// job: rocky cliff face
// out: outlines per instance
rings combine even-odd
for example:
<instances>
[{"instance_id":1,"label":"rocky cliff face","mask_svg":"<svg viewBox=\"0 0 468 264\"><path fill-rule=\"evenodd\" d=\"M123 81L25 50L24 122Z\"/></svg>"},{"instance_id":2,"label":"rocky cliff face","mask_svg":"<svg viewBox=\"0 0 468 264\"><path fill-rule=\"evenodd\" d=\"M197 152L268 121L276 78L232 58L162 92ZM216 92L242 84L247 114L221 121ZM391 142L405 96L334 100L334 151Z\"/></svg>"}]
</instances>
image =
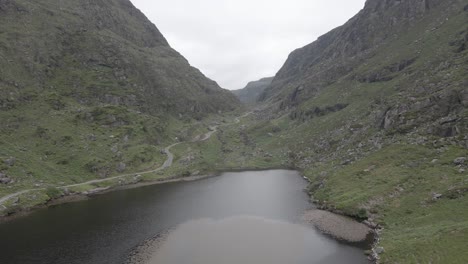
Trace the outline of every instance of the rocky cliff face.
<instances>
[{"instance_id":1,"label":"rocky cliff face","mask_svg":"<svg viewBox=\"0 0 468 264\"><path fill-rule=\"evenodd\" d=\"M154 25L137 9L128 0L66 1L48 1L2 0L0 4L0 54L2 58L0 76L2 93L0 106L5 109L21 103L25 93L46 92L55 92L59 95L70 96L81 104L104 104L123 105L149 113L159 113L163 112L196 116L211 112L232 110L237 104L237 100L227 91L222 89L214 82L208 79L196 69L190 66L184 58L169 46L166 40Z\"/></svg>"},{"instance_id":2,"label":"rocky cliff face","mask_svg":"<svg viewBox=\"0 0 468 264\"><path fill-rule=\"evenodd\" d=\"M357 86L362 87L370 85L388 86L387 91L396 88L395 94L399 95L382 94L374 106L380 128L388 129L407 130L411 127L426 126L427 131L440 135L459 135L466 131L465 115L468 104L468 93L466 87L466 78L461 78L461 70L465 68L467 33L466 5L461 0L430 0L402 1L390 0L386 1L368 0L362 10L345 24L320 37L314 42L291 53L289 57L271 84L259 98L272 103L281 111L294 111L293 116L307 116L307 109L297 110L308 101L318 98L330 87L341 87L343 93ZM464 121L455 127L449 127L444 119ZM349 104L352 99L341 96L341 103ZM332 102L328 102L329 106L336 105ZM410 114L411 118L403 117Z\"/></svg>"},{"instance_id":3,"label":"rocky cliff face","mask_svg":"<svg viewBox=\"0 0 468 264\"><path fill-rule=\"evenodd\" d=\"M247 86L242 89L232 91L239 99L239 100L245 104L255 104L258 99L260 95L271 83L273 79L273 77L266 77L268 78L263 78L257 81L253 81L248 83Z\"/></svg>"}]
</instances>

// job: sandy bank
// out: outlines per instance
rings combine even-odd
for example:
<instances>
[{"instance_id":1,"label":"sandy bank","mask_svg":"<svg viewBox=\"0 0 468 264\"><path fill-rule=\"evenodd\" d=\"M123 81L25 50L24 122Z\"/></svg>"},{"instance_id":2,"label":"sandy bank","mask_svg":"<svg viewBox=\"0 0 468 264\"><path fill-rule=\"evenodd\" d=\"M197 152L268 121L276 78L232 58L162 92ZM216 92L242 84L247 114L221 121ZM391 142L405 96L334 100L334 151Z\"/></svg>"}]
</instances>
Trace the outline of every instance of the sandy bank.
<instances>
[{"instance_id":1,"label":"sandy bank","mask_svg":"<svg viewBox=\"0 0 468 264\"><path fill-rule=\"evenodd\" d=\"M351 242L362 242L366 240L368 235L373 231L369 227L352 219L348 217L335 214L327 211L319 210L311 210L304 213L301 219L307 223L312 224L318 229L324 233L328 234L340 240Z\"/></svg>"}]
</instances>

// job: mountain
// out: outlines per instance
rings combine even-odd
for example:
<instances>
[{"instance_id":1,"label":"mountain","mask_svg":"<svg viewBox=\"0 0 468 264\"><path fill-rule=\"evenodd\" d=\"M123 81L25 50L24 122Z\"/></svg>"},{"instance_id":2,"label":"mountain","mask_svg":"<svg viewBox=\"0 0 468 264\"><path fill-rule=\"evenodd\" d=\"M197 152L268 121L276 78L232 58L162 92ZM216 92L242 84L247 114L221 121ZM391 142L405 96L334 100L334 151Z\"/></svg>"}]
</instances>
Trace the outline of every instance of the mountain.
<instances>
[{"instance_id":1,"label":"mountain","mask_svg":"<svg viewBox=\"0 0 468 264\"><path fill-rule=\"evenodd\" d=\"M362 83L390 82L397 73L401 73L413 64L417 65L424 56L433 51L435 47L426 42L430 36L440 36L444 34L443 30L450 27L459 30L456 36L451 35L451 47L450 57L457 56L466 49L466 34L463 25L452 26L455 22L450 16L458 11L463 10L463 1L431 0L401 1L388 0L384 1L368 0L363 10L344 25L335 29L319 38L314 42L291 53L284 65L277 74L270 88L262 95L262 99L285 96L284 107L297 104L314 96L322 89L336 82L343 77ZM363 64L376 61L373 70L370 66L364 69ZM459 15L459 24L464 22L463 14ZM382 53L384 48L389 48L384 58ZM430 21L434 16L438 17L436 21ZM402 51L402 45L410 45ZM441 53L435 58L442 59ZM458 5L456 11L454 5Z\"/></svg>"},{"instance_id":2,"label":"mountain","mask_svg":"<svg viewBox=\"0 0 468 264\"><path fill-rule=\"evenodd\" d=\"M330 153L330 158L338 155L340 149L355 149L372 141L386 141L390 144L397 138L427 143L430 139L451 141L455 145L467 148L468 120L468 82L467 78L468 6L463 0L443 0L387 1L368 0L362 10L345 24L320 37L314 42L292 52L271 83L258 98L265 106L262 114L269 119L286 117L300 126L316 126L306 133L326 153ZM381 147L381 143L375 145Z\"/></svg>"},{"instance_id":3,"label":"mountain","mask_svg":"<svg viewBox=\"0 0 468 264\"><path fill-rule=\"evenodd\" d=\"M236 97L206 77L170 46L158 29L128 0L0 0L0 124L0 196L19 190L76 183L117 174L151 168L163 162L166 158L161 149L176 138L183 140L205 129L203 124L195 121L209 115L233 110L240 105Z\"/></svg>"},{"instance_id":4,"label":"mountain","mask_svg":"<svg viewBox=\"0 0 468 264\"><path fill-rule=\"evenodd\" d=\"M48 1L2 0L0 4L1 19L0 44L2 60L1 74L2 96L0 105L4 111L19 106L28 98L37 94L54 93L58 96L67 96L84 105L98 104L119 105L136 109L149 113L174 112L192 115L203 113L231 110L236 106L237 102L226 90L222 90L216 83L208 79L196 69L190 66L182 56L170 47L166 40L153 24L127 0L67 1Z\"/></svg>"},{"instance_id":5,"label":"mountain","mask_svg":"<svg viewBox=\"0 0 468 264\"><path fill-rule=\"evenodd\" d=\"M254 104L258 99L260 95L271 83L273 79L273 77L266 77L268 78L263 78L257 81L253 81L248 83L247 86L242 89L232 91L239 99L242 103L247 104Z\"/></svg>"},{"instance_id":6,"label":"mountain","mask_svg":"<svg viewBox=\"0 0 468 264\"><path fill-rule=\"evenodd\" d=\"M409 130L416 128L431 130L430 134L447 135L464 134L466 126L451 126L452 122L444 122L446 118L460 121L468 103L466 80L463 73L466 69L464 59L468 34L466 30L466 13L463 1L420 0L414 1L379 1L368 0L363 10L344 25L333 30L312 43L291 53L288 59L276 76L269 88L261 95L261 99L278 103L280 109L296 109L293 115L303 118L314 116L313 109L297 107L327 92L331 86L343 93L328 105L320 107L331 107L350 104L350 98L343 98L355 86L361 88L375 86L379 88L387 86L386 92L393 90L394 96L378 97L386 101L379 101L373 106L378 124L386 129Z\"/></svg>"}]
</instances>

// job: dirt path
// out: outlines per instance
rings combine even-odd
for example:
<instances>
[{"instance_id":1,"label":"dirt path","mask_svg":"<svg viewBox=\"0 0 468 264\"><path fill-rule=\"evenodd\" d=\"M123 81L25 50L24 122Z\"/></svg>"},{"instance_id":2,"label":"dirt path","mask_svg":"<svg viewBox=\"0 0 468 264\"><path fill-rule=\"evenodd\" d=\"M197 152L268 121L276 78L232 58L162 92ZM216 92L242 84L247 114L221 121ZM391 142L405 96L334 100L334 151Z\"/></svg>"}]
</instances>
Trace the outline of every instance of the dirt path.
<instances>
[{"instance_id":1,"label":"dirt path","mask_svg":"<svg viewBox=\"0 0 468 264\"><path fill-rule=\"evenodd\" d=\"M167 156L167 158L163 164L163 165L155 169L145 171L126 174L119 175L103 179L98 179L76 184L56 187L62 189L70 188L80 186L91 184L98 183L121 178L137 175L142 175L157 172L165 169L171 167L173 162L174 156L170 151L171 148L180 144L184 143L186 142L180 142L167 146L164 150L164 152ZM0 198L0 205L1 205L8 200L23 194L34 191L44 190L47 188L36 188L34 189L30 189L24 190L4 196L4 197ZM205 141L209 139L213 134L217 132L218 126L210 127L210 131L204 134L197 136L198 139L191 142L201 141ZM235 123L239 123L241 118L248 116L252 112L249 112L239 117L235 118Z\"/></svg>"}]
</instances>

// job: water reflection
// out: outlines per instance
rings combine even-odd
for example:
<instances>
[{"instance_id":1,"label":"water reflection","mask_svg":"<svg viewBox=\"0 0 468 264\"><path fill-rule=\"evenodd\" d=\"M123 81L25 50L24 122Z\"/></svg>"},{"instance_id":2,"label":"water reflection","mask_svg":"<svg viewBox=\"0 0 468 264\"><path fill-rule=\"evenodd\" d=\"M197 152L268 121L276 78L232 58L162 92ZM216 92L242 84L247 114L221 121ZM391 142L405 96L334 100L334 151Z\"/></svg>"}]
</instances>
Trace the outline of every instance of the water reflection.
<instances>
[{"instance_id":1,"label":"water reflection","mask_svg":"<svg viewBox=\"0 0 468 264\"><path fill-rule=\"evenodd\" d=\"M351 248L344 248L329 240L318 235L314 229L302 225L257 217L243 216L238 216L220 220L206 219L193 220L181 225L169 234L166 240L153 255L148 263L155 264L178 264L182 263L201 264L237 264L241 263L248 264L285 264L342 263L348 263L348 259L355 259L363 254L358 250Z\"/></svg>"},{"instance_id":2,"label":"water reflection","mask_svg":"<svg viewBox=\"0 0 468 264\"><path fill-rule=\"evenodd\" d=\"M339 243L308 228L285 223L297 223L305 211L314 207L309 203L307 194L303 190L307 183L301 177L297 171L271 170L269 171L249 171L233 173L225 173L219 177L210 178L198 181L164 184L114 192L76 203L61 205L37 211L30 216L0 225L0 264L117 264L125 262L133 249L148 239L169 229L184 223L171 241L179 236L185 237L174 245L167 243L167 251L161 251L160 257L169 257L171 252L186 260L179 262L170 260L166 263L189 264L198 263L191 261L198 258L199 263L208 259L196 255L194 250L200 248L200 252L214 252L206 256L214 259L212 263L223 264L232 262L215 259L237 254L238 263L264 263L253 257L263 257L267 261L284 260L286 256L294 256L293 260L284 261L283 264L296 263L363 263L365 257L360 249ZM185 227L190 230L191 223L201 223L191 231L184 232ZM306 262L300 262L303 256L314 256ZM241 215L255 216L259 218L246 218ZM219 241L216 239L218 235L224 236ZM197 247L190 250L192 244ZM197 219L206 219L188 222ZM273 219L279 222L264 219ZM162 261L157 264L166 264Z\"/></svg>"}]
</instances>

